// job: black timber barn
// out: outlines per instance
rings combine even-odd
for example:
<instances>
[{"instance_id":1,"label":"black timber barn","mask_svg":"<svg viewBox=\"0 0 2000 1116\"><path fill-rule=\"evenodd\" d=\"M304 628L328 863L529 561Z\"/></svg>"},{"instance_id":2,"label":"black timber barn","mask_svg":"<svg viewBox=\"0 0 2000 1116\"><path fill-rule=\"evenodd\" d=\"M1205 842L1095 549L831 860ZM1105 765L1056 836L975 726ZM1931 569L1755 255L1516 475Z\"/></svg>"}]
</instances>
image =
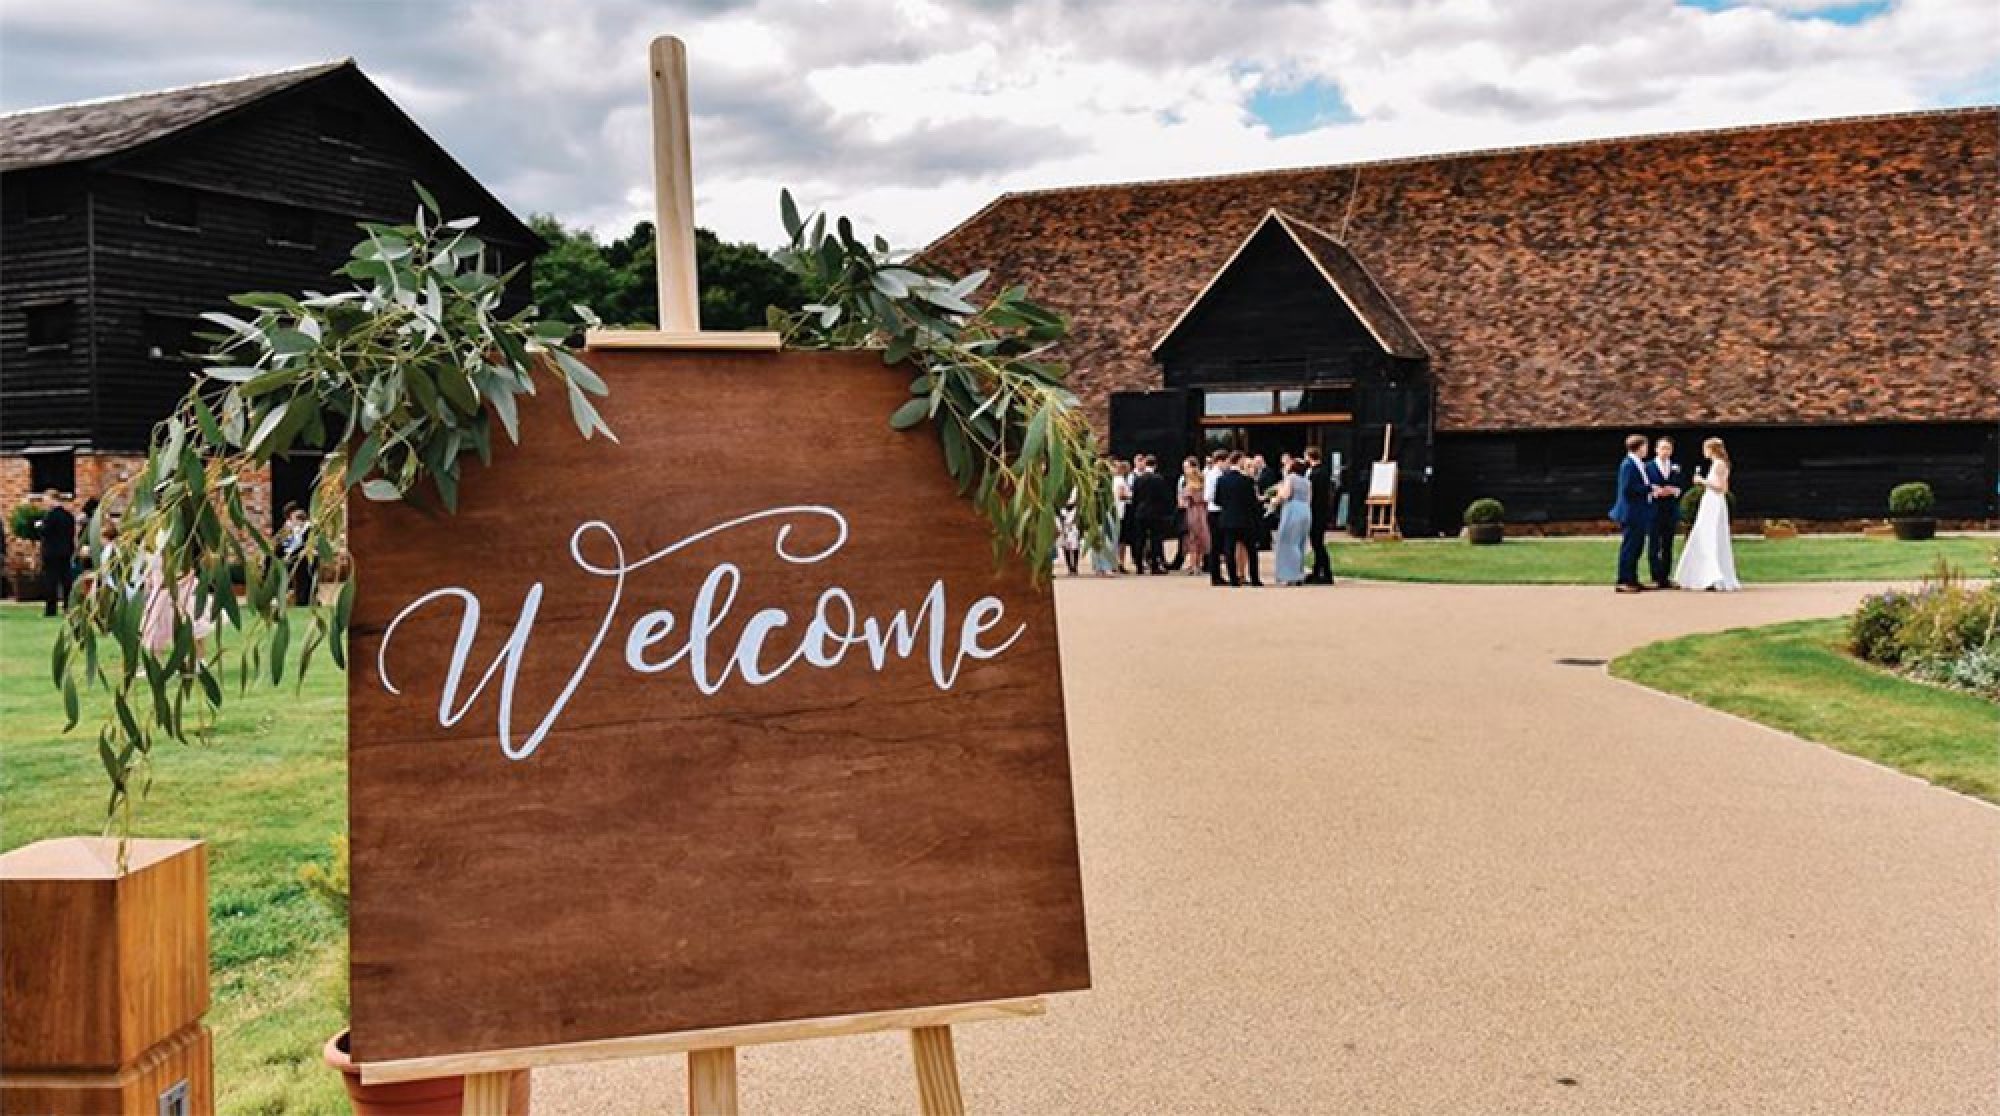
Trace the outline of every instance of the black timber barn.
<instances>
[{"instance_id":1,"label":"black timber barn","mask_svg":"<svg viewBox=\"0 0 2000 1116\"><path fill-rule=\"evenodd\" d=\"M1723 436L1735 461L1739 519L1784 518L1836 527L1886 517L1888 490L1902 481L1930 482L1944 520L1993 523L2000 501L2000 107L1980 106L1597 140L1191 178L1052 188L1003 195L924 250L925 258L951 270L988 269L1072 318L1057 355L1071 365L1070 383L1116 455L1149 451L1171 459L1221 444L1268 454L1318 443L1345 463L1352 494L1391 435L1405 533L1452 533L1475 497L1499 497L1510 524L1551 533L1604 530L1625 434L1674 435L1683 461L1697 462L1704 437Z\"/></svg>"},{"instance_id":2,"label":"black timber barn","mask_svg":"<svg viewBox=\"0 0 2000 1116\"><path fill-rule=\"evenodd\" d=\"M418 204L413 182L432 190L449 216L478 216L480 234L505 265L528 264L545 245L348 59L303 68L190 87L14 113L0 118L0 502L7 507L50 486L88 499L134 471L155 424L169 414L190 383L189 352L199 312L228 308L228 295L251 290L341 290L348 281L332 274L347 258L360 221L408 222ZM268 499L270 513L301 494L317 463L296 460L274 467ZM516 306L529 298L529 270L525 266L509 291Z\"/></svg>"}]
</instances>

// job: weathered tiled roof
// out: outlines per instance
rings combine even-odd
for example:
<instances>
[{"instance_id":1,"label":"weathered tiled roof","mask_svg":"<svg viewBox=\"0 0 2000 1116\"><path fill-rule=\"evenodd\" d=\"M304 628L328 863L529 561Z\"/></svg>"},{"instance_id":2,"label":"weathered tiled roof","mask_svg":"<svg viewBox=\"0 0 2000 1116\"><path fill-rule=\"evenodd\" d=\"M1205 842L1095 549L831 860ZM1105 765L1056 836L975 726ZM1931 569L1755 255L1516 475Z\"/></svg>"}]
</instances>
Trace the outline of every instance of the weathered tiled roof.
<instances>
[{"instance_id":1,"label":"weathered tiled roof","mask_svg":"<svg viewBox=\"0 0 2000 1116\"><path fill-rule=\"evenodd\" d=\"M951 269L989 268L1073 317L1074 329L1061 354L1075 367L1069 382L1103 419L1108 392L1160 385L1150 349L1269 210L1318 229L1367 272L1431 355L1441 430L1622 427L1634 423L1697 425L2000 420L2000 107L1978 107L1179 180L1068 188L1003 196L926 250L925 257Z\"/></svg>"},{"instance_id":2,"label":"weathered tiled roof","mask_svg":"<svg viewBox=\"0 0 2000 1116\"><path fill-rule=\"evenodd\" d=\"M302 83L353 64L344 59L294 69L178 88L22 111L0 116L0 171L90 160L133 149Z\"/></svg>"}]
</instances>

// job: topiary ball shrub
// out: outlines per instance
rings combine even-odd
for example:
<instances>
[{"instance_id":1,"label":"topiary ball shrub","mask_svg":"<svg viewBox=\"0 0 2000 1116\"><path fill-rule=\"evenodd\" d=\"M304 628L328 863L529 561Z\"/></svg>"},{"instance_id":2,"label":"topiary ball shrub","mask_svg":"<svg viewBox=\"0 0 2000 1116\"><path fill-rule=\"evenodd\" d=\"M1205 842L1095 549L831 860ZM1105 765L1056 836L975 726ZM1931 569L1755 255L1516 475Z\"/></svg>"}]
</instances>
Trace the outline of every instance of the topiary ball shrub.
<instances>
[{"instance_id":1,"label":"topiary ball shrub","mask_svg":"<svg viewBox=\"0 0 2000 1116\"><path fill-rule=\"evenodd\" d=\"M1470 525L1498 524L1504 522L1505 510L1501 502L1492 498L1480 498L1469 504L1464 514L1464 521Z\"/></svg>"},{"instance_id":2,"label":"topiary ball shrub","mask_svg":"<svg viewBox=\"0 0 2000 1116\"><path fill-rule=\"evenodd\" d=\"M1934 492L1929 484L1924 482L1910 482L1894 486L1889 495L1889 509L1892 516L1899 518L1922 517L1930 515L1935 506Z\"/></svg>"},{"instance_id":3,"label":"topiary ball shrub","mask_svg":"<svg viewBox=\"0 0 2000 1116\"><path fill-rule=\"evenodd\" d=\"M7 529L9 537L31 541L39 538L38 527L43 513L42 509L33 504L23 503L14 507L8 516Z\"/></svg>"}]
</instances>

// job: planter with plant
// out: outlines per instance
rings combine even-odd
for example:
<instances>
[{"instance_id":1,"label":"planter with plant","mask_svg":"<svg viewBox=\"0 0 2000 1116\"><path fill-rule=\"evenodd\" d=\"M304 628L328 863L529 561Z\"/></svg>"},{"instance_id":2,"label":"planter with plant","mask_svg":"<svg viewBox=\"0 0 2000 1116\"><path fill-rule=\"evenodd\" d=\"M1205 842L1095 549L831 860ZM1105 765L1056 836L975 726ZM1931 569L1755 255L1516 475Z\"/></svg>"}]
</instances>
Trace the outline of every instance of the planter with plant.
<instances>
[{"instance_id":1,"label":"planter with plant","mask_svg":"<svg viewBox=\"0 0 2000 1116\"><path fill-rule=\"evenodd\" d=\"M1797 538L1800 533L1799 528L1791 520L1783 519L1764 520L1762 535L1766 540L1785 540Z\"/></svg>"},{"instance_id":2,"label":"planter with plant","mask_svg":"<svg viewBox=\"0 0 2000 1116\"><path fill-rule=\"evenodd\" d=\"M1937 524L1933 514L1936 501L1931 486L1924 482L1908 482L1894 487L1889 494L1889 509L1896 537L1905 541L1922 541L1934 538Z\"/></svg>"},{"instance_id":3,"label":"planter with plant","mask_svg":"<svg viewBox=\"0 0 2000 1116\"><path fill-rule=\"evenodd\" d=\"M33 503L20 503L10 510L6 527L8 541L3 560L14 600L26 602L43 600L45 589L35 554L42 509Z\"/></svg>"},{"instance_id":4,"label":"planter with plant","mask_svg":"<svg viewBox=\"0 0 2000 1116\"><path fill-rule=\"evenodd\" d=\"M1481 498L1472 502L1467 508L1464 515L1469 541L1476 545L1489 545L1501 543L1504 538L1504 505L1494 498Z\"/></svg>"}]
</instances>

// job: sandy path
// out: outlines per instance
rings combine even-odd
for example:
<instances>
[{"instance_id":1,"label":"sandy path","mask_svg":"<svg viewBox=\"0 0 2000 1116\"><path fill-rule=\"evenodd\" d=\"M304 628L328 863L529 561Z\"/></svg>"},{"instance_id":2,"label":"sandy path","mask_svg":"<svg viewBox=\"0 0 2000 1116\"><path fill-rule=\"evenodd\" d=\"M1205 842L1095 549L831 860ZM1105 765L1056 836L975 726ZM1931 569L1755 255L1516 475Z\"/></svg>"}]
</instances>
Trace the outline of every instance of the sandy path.
<instances>
[{"instance_id":1,"label":"sandy path","mask_svg":"<svg viewBox=\"0 0 2000 1116\"><path fill-rule=\"evenodd\" d=\"M2000 810L1557 659L1604 658L1666 635L1840 612L1864 590L1834 585L1618 598L1607 590L1346 584L1332 590L1211 591L1192 578L1065 582L1060 601L1096 988L1054 1001L1045 1020L964 1026L957 1033L968 1102L976 1113L2000 1113ZM744 1112L915 1112L905 1041L885 1035L743 1052ZM678 1058L539 1072L535 1111L546 1115L683 1111Z\"/></svg>"}]
</instances>

